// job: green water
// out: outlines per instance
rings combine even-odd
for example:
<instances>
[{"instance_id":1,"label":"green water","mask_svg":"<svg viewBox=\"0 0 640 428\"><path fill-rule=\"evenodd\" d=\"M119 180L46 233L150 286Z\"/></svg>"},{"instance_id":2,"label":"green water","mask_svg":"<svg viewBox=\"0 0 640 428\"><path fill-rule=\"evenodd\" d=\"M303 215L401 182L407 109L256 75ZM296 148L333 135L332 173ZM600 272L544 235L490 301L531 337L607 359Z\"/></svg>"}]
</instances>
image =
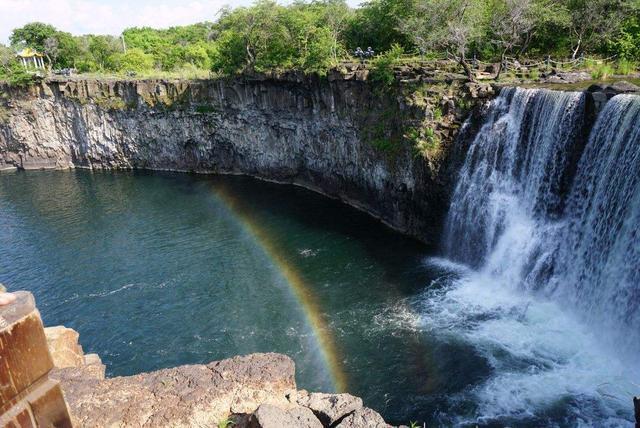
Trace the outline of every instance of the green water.
<instances>
[{"instance_id":1,"label":"green water","mask_svg":"<svg viewBox=\"0 0 640 428\"><path fill-rule=\"evenodd\" d=\"M419 243L399 235L354 209L297 187L272 184L247 178L141 173L96 173L78 171L0 174L0 280L10 288L32 290L46 325L63 324L79 331L84 351L100 353L110 375L126 375L182 364L207 362L240 354L271 351L286 353L296 361L299 388L328 391L336 389L336 373L343 377L345 390L363 397L366 404L396 422L431 418L444 394L462 388L476 377L481 360L468 372L458 345L433 343L415 325L416 317L406 300L418 294L440 274L423 262L430 250ZM291 284L292 274L312 304L322 325L313 325L309 304L300 300ZM330 338L332 349L321 349L320 335ZM442 374L452 370L464 379L462 383ZM448 355L446 359L434 357L434 353Z\"/></svg>"}]
</instances>

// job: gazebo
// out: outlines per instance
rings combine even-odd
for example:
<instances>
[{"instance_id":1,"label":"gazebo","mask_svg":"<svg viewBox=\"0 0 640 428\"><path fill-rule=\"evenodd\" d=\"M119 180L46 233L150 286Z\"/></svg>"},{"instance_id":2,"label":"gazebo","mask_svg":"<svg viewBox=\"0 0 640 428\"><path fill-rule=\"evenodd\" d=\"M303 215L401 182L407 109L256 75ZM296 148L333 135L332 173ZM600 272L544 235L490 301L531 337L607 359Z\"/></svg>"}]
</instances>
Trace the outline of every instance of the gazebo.
<instances>
[{"instance_id":1,"label":"gazebo","mask_svg":"<svg viewBox=\"0 0 640 428\"><path fill-rule=\"evenodd\" d=\"M17 53L17 57L18 57L25 68L45 69L44 59L42 54L30 48L26 48Z\"/></svg>"}]
</instances>

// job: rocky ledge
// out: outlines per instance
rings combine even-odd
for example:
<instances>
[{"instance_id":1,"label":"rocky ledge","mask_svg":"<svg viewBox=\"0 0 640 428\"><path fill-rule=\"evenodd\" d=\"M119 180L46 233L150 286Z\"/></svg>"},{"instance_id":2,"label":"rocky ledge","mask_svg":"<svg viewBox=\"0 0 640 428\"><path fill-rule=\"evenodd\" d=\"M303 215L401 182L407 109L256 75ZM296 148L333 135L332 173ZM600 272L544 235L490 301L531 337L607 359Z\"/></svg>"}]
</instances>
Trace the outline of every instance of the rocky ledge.
<instances>
[{"instance_id":1,"label":"rocky ledge","mask_svg":"<svg viewBox=\"0 0 640 428\"><path fill-rule=\"evenodd\" d=\"M382 417L372 409L364 407L362 400L349 394L328 394L296 390L294 362L288 356L272 353L246 355L207 364L187 365L124 377L105 378L105 368L96 354L84 355L78 340L78 332L64 327L49 327L45 332L55 367L50 373L50 377L60 382L74 422L78 426L125 427L156 427L229 426L232 422L234 427L269 428L296 427L307 428L338 427L343 428L388 427Z\"/></svg>"}]
</instances>

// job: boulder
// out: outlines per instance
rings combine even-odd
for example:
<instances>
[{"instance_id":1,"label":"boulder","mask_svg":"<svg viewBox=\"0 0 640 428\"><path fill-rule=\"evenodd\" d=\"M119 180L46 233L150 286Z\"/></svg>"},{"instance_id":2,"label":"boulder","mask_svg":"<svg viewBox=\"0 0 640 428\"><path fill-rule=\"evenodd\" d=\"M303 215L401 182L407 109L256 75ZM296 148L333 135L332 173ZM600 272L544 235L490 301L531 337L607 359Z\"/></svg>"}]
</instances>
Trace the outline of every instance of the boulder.
<instances>
[{"instance_id":1,"label":"boulder","mask_svg":"<svg viewBox=\"0 0 640 428\"><path fill-rule=\"evenodd\" d=\"M633 93L638 92L640 91L640 87L636 85L626 81L619 81L614 83L609 87L618 93Z\"/></svg>"},{"instance_id":2,"label":"boulder","mask_svg":"<svg viewBox=\"0 0 640 428\"><path fill-rule=\"evenodd\" d=\"M299 405L309 408L325 426L331 426L347 415L363 407L362 399L345 393L341 394L310 393L300 392L297 401Z\"/></svg>"},{"instance_id":3,"label":"boulder","mask_svg":"<svg viewBox=\"0 0 640 428\"><path fill-rule=\"evenodd\" d=\"M364 407L359 409L347 416L335 427L337 428L386 428L390 427L378 413L369 408Z\"/></svg>"},{"instance_id":4,"label":"boulder","mask_svg":"<svg viewBox=\"0 0 640 428\"><path fill-rule=\"evenodd\" d=\"M297 407L290 409L285 409L269 404L262 404L251 417L249 424L249 428L280 428L285 427L308 428L322 428L323 426L311 410L305 407Z\"/></svg>"},{"instance_id":5,"label":"boulder","mask_svg":"<svg viewBox=\"0 0 640 428\"><path fill-rule=\"evenodd\" d=\"M75 367L79 367L85 364L84 354L82 348L78 343L79 335L75 330L61 326L49 327L44 329L50 354L56 368Z\"/></svg>"}]
</instances>

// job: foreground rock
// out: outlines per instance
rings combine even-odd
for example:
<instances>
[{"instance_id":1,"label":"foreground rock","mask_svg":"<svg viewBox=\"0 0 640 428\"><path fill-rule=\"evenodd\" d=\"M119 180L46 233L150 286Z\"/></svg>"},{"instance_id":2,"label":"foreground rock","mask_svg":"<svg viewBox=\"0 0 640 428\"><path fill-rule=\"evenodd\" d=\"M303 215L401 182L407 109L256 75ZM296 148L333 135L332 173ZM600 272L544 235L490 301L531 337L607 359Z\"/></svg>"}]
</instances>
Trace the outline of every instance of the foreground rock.
<instances>
[{"instance_id":1,"label":"foreground rock","mask_svg":"<svg viewBox=\"0 0 640 428\"><path fill-rule=\"evenodd\" d=\"M350 427L387 427L383 419L373 410L365 408L361 399L347 394L322 394L296 390L294 362L288 356L272 353L246 355L207 364L188 365L125 377L105 378L103 365L95 354L84 356L77 340L78 336L75 331L61 327L47 329L48 342L57 367L51 371L51 378L59 380L76 426L127 427L162 427L215 426L225 420L233 421L235 427L269 428L292 427L318 428L331 426Z\"/></svg>"}]
</instances>

